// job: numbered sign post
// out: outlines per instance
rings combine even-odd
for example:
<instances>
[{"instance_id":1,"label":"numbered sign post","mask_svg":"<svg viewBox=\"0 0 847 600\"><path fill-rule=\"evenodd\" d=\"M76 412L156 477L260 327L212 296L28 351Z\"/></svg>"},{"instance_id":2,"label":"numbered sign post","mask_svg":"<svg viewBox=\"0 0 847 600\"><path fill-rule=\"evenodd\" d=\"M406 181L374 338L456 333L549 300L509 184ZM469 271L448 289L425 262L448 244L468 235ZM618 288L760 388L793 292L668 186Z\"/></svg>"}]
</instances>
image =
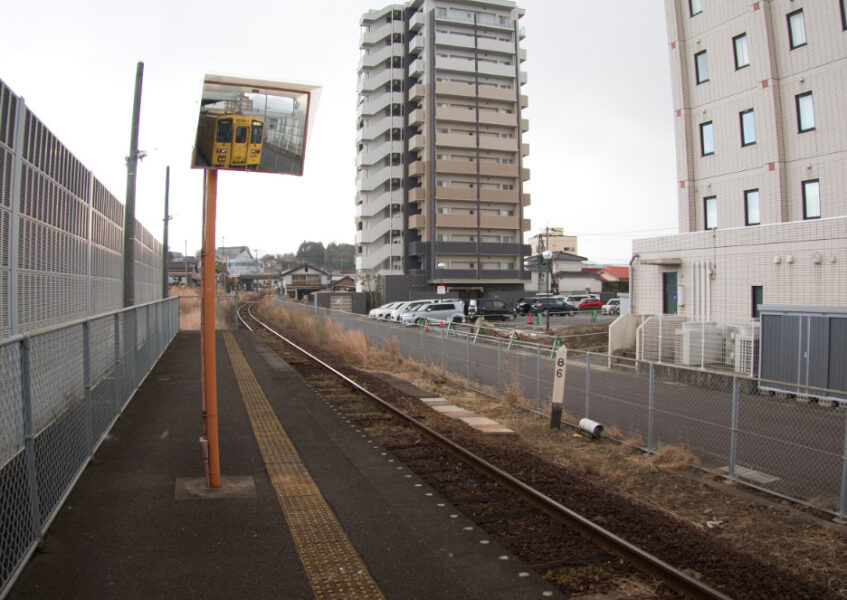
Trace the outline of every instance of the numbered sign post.
<instances>
[{"instance_id":1,"label":"numbered sign post","mask_svg":"<svg viewBox=\"0 0 847 600\"><path fill-rule=\"evenodd\" d=\"M563 346L556 351L553 389L552 398L551 418L550 429L560 429L563 406L563 402L565 387L566 370L567 348Z\"/></svg>"}]
</instances>

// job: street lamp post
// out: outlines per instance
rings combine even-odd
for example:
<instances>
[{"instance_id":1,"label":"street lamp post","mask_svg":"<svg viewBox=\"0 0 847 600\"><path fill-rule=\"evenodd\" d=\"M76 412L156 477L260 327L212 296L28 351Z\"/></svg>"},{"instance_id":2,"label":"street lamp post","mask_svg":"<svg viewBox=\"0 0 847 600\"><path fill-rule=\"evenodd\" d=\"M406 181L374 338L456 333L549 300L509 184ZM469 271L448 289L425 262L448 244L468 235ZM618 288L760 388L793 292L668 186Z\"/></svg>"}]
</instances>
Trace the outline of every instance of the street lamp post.
<instances>
[{"instance_id":1,"label":"street lamp post","mask_svg":"<svg viewBox=\"0 0 847 600\"><path fill-rule=\"evenodd\" d=\"M550 328L550 324L549 320L550 316L550 306L551 302L550 293L550 262L553 256L553 252L549 250L543 250L542 256L545 262L545 275L547 296L546 299L546 321L545 330L549 335Z\"/></svg>"}]
</instances>

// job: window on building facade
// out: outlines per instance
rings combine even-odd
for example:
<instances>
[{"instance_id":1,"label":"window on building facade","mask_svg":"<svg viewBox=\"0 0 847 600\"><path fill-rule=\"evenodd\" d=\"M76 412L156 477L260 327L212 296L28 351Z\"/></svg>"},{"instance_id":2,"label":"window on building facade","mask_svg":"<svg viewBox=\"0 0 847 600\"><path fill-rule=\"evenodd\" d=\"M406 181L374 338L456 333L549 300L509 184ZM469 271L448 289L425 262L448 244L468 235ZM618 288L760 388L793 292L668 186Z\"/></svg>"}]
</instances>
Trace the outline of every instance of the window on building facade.
<instances>
[{"instance_id":1,"label":"window on building facade","mask_svg":"<svg viewBox=\"0 0 847 600\"><path fill-rule=\"evenodd\" d=\"M755 114L753 109L751 109L740 113L741 139L742 147L756 143Z\"/></svg>"},{"instance_id":2,"label":"window on building facade","mask_svg":"<svg viewBox=\"0 0 847 600\"><path fill-rule=\"evenodd\" d=\"M707 52L705 50L694 54L695 64L696 82L699 84L709 81L709 73Z\"/></svg>"},{"instance_id":3,"label":"window on building facade","mask_svg":"<svg viewBox=\"0 0 847 600\"><path fill-rule=\"evenodd\" d=\"M716 196L704 197L704 206L705 228L707 230L713 230L717 228L717 200Z\"/></svg>"},{"instance_id":4,"label":"window on building facade","mask_svg":"<svg viewBox=\"0 0 847 600\"><path fill-rule=\"evenodd\" d=\"M812 91L796 96L796 103L798 123L798 132L802 133L808 131L815 129L815 117L813 97Z\"/></svg>"},{"instance_id":5,"label":"window on building facade","mask_svg":"<svg viewBox=\"0 0 847 600\"><path fill-rule=\"evenodd\" d=\"M713 123L710 121L705 123L700 124L700 134L701 156L713 155L714 151L714 136Z\"/></svg>"},{"instance_id":6,"label":"window on building facade","mask_svg":"<svg viewBox=\"0 0 847 600\"><path fill-rule=\"evenodd\" d=\"M789 39L790 48L793 49L806 45L807 42L805 29L804 14L802 8L787 15Z\"/></svg>"},{"instance_id":7,"label":"window on building facade","mask_svg":"<svg viewBox=\"0 0 847 600\"><path fill-rule=\"evenodd\" d=\"M847 0L840 0L840 5L842 25L842 30L847 30Z\"/></svg>"},{"instance_id":8,"label":"window on building facade","mask_svg":"<svg viewBox=\"0 0 847 600\"><path fill-rule=\"evenodd\" d=\"M746 33L733 37L733 45L735 65L736 70L744 67L749 66L749 53Z\"/></svg>"},{"instance_id":9,"label":"window on building facade","mask_svg":"<svg viewBox=\"0 0 847 600\"><path fill-rule=\"evenodd\" d=\"M752 304L751 315L752 317L757 319L760 317L759 306L764 303L763 296L763 286L751 286L751 306Z\"/></svg>"},{"instance_id":10,"label":"window on building facade","mask_svg":"<svg viewBox=\"0 0 847 600\"><path fill-rule=\"evenodd\" d=\"M702 0L689 0L690 14L692 17L702 12Z\"/></svg>"},{"instance_id":11,"label":"window on building facade","mask_svg":"<svg viewBox=\"0 0 847 600\"><path fill-rule=\"evenodd\" d=\"M745 224L747 226L760 224L760 198L758 189L744 191L745 215Z\"/></svg>"},{"instance_id":12,"label":"window on building facade","mask_svg":"<svg viewBox=\"0 0 847 600\"><path fill-rule=\"evenodd\" d=\"M808 180L802 182L803 206L803 219L816 219L821 217L820 189L819 180Z\"/></svg>"}]
</instances>

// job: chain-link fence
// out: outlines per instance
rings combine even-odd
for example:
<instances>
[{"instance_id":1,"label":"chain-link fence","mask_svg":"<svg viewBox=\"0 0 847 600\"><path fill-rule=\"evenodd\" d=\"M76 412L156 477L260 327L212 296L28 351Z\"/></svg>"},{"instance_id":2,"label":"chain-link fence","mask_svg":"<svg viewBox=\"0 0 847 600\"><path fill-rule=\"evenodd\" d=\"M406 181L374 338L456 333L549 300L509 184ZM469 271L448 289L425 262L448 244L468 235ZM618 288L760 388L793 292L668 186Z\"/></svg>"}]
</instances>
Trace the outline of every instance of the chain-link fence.
<instances>
[{"instance_id":1,"label":"chain-link fence","mask_svg":"<svg viewBox=\"0 0 847 600\"><path fill-rule=\"evenodd\" d=\"M15 336L0 343L0 597L4 597L15 578L29 557L91 457L137 388L176 334L179 321L178 301L174 298L139 306L30 334Z\"/></svg>"},{"instance_id":2,"label":"chain-link fence","mask_svg":"<svg viewBox=\"0 0 847 600\"><path fill-rule=\"evenodd\" d=\"M816 403L802 397L759 390L774 385L745 375L614 357L607 354L569 350L564 394L565 421L575 427L584 416L603 424L607 435L655 454L670 445L683 448L699 461L699 467L721 477L847 518L847 404L832 401ZM519 393L537 413L549 414L552 397L555 345L493 335L476 326L410 327L357 315L282 302L283 307L329 319L346 328L364 332L371 347L382 348L391 340L403 355L466 378L470 387L501 396Z\"/></svg>"}]
</instances>

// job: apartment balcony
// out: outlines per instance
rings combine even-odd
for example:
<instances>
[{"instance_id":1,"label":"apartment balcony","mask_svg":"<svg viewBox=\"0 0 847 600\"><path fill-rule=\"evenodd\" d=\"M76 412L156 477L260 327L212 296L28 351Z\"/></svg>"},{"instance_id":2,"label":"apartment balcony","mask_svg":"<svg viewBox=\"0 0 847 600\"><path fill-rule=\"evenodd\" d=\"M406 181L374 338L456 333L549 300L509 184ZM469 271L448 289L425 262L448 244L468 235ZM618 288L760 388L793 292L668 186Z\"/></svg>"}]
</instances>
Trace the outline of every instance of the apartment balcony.
<instances>
[{"instance_id":1,"label":"apartment balcony","mask_svg":"<svg viewBox=\"0 0 847 600\"><path fill-rule=\"evenodd\" d=\"M411 215L408 220L409 225L409 229L420 230L424 230L426 227L426 219L425 215L421 214Z\"/></svg>"},{"instance_id":2,"label":"apartment balcony","mask_svg":"<svg viewBox=\"0 0 847 600\"><path fill-rule=\"evenodd\" d=\"M408 95L408 101L422 101L425 97L425 86L422 84L414 84L410 89Z\"/></svg>"},{"instance_id":3,"label":"apartment balcony","mask_svg":"<svg viewBox=\"0 0 847 600\"><path fill-rule=\"evenodd\" d=\"M406 77L402 67L391 67L393 68L376 69L372 71L365 70L360 72L359 81L357 87L358 93L372 93L381 89L389 82L393 79L402 80Z\"/></svg>"},{"instance_id":4,"label":"apartment balcony","mask_svg":"<svg viewBox=\"0 0 847 600\"><path fill-rule=\"evenodd\" d=\"M413 242L409 242L407 245L407 254L410 256L426 256L429 244L426 242L417 241Z\"/></svg>"},{"instance_id":5,"label":"apartment balcony","mask_svg":"<svg viewBox=\"0 0 847 600\"><path fill-rule=\"evenodd\" d=\"M419 54L423 52L425 48L425 41L423 35L416 35L409 41L408 46L408 51L410 55L415 55Z\"/></svg>"},{"instance_id":6,"label":"apartment balcony","mask_svg":"<svg viewBox=\"0 0 847 600\"><path fill-rule=\"evenodd\" d=\"M390 219L383 219L375 223L373 227L361 230L356 232L355 244L372 244L385 236L391 231L402 231L403 227L403 215L395 215Z\"/></svg>"},{"instance_id":7,"label":"apartment balcony","mask_svg":"<svg viewBox=\"0 0 847 600\"><path fill-rule=\"evenodd\" d=\"M480 199L484 202L506 203L518 205L518 190L507 190L483 189L480 192Z\"/></svg>"},{"instance_id":8,"label":"apartment balcony","mask_svg":"<svg viewBox=\"0 0 847 600\"><path fill-rule=\"evenodd\" d=\"M441 160L436 160L436 173L443 173L471 175L476 175L476 161Z\"/></svg>"},{"instance_id":9,"label":"apartment balcony","mask_svg":"<svg viewBox=\"0 0 847 600\"><path fill-rule=\"evenodd\" d=\"M427 161L416 161L409 164L408 171L408 175L412 177L425 177L427 172Z\"/></svg>"},{"instance_id":10,"label":"apartment balcony","mask_svg":"<svg viewBox=\"0 0 847 600\"><path fill-rule=\"evenodd\" d=\"M372 28L368 31L363 31L360 37L360 47L366 47L375 45L394 34L403 34L404 30L404 25L402 21L394 21L390 23L384 23Z\"/></svg>"},{"instance_id":11,"label":"apartment balcony","mask_svg":"<svg viewBox=\"0 0 847 600\"><path fill-rule=\"evenodd\" d=\"M435 194L436 200L448 200L471 201L476 201L476 188L445 186L437 186Z\"/></svg>"},{"instance_id":12,"label":"apartment balcony","mask_svg":"<svg viewBox=\"0 0 847 600\"><path fill-rule=\"evenodd\" d=\"M517 116L514 114L484 110L479 113L479 122L482 124L496 125L500 126L515 127L518 122Z\"/></svg>"},{"instance_id":13,"label":"apartment balcony","mask_svg":"<svg viewBox=\"0 0 847 600\"><path fill-rule=\"evenodd\" d=\"M365 152L358 152L356 160L356 167L374 165L383 160L390 153L403 153L403 143L400 139L392 142L378 142L370 144L375 148Z\"/></svg>"},{"instance_id":14,"label":"apartment balcony","mask_svg":"<svg viewBox=\"0 0 847 600\"><path fill-rule=\"evenodd\" d=\"M476 65L473 59L436 57L435 68L439 71L449 71L465 73L474 73L476 70Z\"/></svg>"},{"instance_id":15,"label":"apartment balcony","mask_svg":"<svg viewBox=\"0 0 847 600\"><path fill-rule=\"evenodd\" d=\"M513 243L489 243L463 242L435 242L435 252L444 255L452 255L459 256L480 254L490 256L508 256L523 257L524 245Z\"/></svg>"},{"instance_id":16,"label":"apartment balcony","mask_svg":"<svg viewBox=\"0 0 847 600\"><path fill-rule=\"evenodd\" d=\"M501 138L490 136L481 136L479 142L480 149L489 150L504 151L515 152L518 148L518 143L516 138Z\"/></svg>"},{"instance_id":17,"label":"apartment balcony","mask_svg":"<svg viewBox=\"0 0 847 600\"><path fill-rule=\"evenodd\" d=\"M482 229L502 229L518 231L520 227L520 220L517 215L511 216L482 215L480 225Z\"/></svg>"},{"instance_id":18,"label":"apartment balcony","mask_svg":"<svg viewBox=\"0 0 847 600\"><path fill-rule=\"evenodd\" d=\"M528 80L527 72L525 71L520 71L519 73L520 81L520 85L524 85L527 84Z\"/></svg>"},{"instance_id":19,"label":"apartment balcony","mask_svg":"<svg viewBox=\"0 0 847 600\"><path fill-rule=\"evenodd\" d=\"M388 130L393 128L400 129L403 127L403 119L402 115L394 116L377 117L369 120L374 121L366 127L358 130L357 135L357 143L374 140L378 141Z\"/></svg>"},{"instance_id":20,"label":"apartment balcony","mask_svg":"<svg viewBox=\"0 0 847 600\"><path fill-rule=\"evenodd\" d=\"M409 77L417 77L422 76L425 71L424 62L423 58L418 58L412 62L409 66Z\"/></svg>"},{"instance_id":21,"label":"apartment balcony","mask_svg":"<svg viewBox=\"0 0 847 600\"><path fill-rule=\"evenodd\" d=\"M451 228L474 229L477 227L477 219L478 215L474 214L436 214L436 228Z\"/></svg>"},{"instance_id":22,"label":"apartment balcony","mask_svg":"<svg viewBox=\"0 0 847 600\"><path fill-rule=\"evenodd\" d=\"M522 168L521 171L521 181L524 182L529 180L530 178L530 169L528 168Z\"/></svg>"},{"instance_id":23,"label":"apartment balcony","mask_svg":"<svg viewBox=\"0 0 847 600\"><path fill-rule=\"evenodd\" d=\"M519 95L520 101L520 105L521 109L527 108L528 106L528 96L524 95Z\"/></svg>"},{"instance_id":24,"label":"apartment balcony","mask_svg":"<svg viewBox=\"0 0 847 600\"><path fill-rule=\"evenodd\" d=\"M366 253L358 257L357 260L361 266L356 267L365 270L373 270L378 268L387 260L393 256L402 256L402 241L399 240L393 244L366 246Z\"/></svg>"},{"instance_id":25,"label":"apartment balcony","mask_svg":"<svg viewBox=\"0 0 847 600\"><path fill-rule=\"evenodd\" d=\"M409 151L422 151L425 147L425 136L422 134L414 136L409 139Z\"/></svg>"},{"instance_id":26,"label":"apartment balcony","mask_svg":"<svg viewBox=\"0 0 847 600\"><path fill-rule=\"evenodd\" d=\"M527 193L525 193L521 195L521 205L522 207L526 207L531 205L531 194Z\"/></svg>"},{"instance_id":27,"label":"apartment balcony","mask_svg":"<svg viewBox=\"0 0 847 600\"><path fill-rule=\"evenodd\" d=\"M526 219L525 217L522 222L522 231L525 232L531 231L532 227L531 223L531 219Z\"/></svg>"},{"instance_id":28,"label":"apartment balcony","mask_svg":"<svg viewBox=\"0 0 847 600\"><path fill-rule=\"evenodd\" d=\"M409 21L409 29L412 31L417 31L422 28L425 24L425 14L421 11L417 11L412 17Z\"/></svg>"},{"instance_id":29,"label":"apartment balcony","mask_svg":"<svg viewBox=\"0 0 847 600\"><path fill-rule=\"evenodd\" d=\"M525 157L529 155L529 144L523 143L525 144L521 144L521 157Z\"/></svg>"},{"instance_id":30,"label":"apartment balcony","mask_svg":"<svg viewBox=\"0 0 847 600\"><path fill-rule=\"evenodd\" d=\"M402 91L378 91L365 97L363 102L360 102L357 112L359 117L369 117L377 115L381 113L392 104L398 104L402 105L404 101L404 95Z\"/></svg>"},{"instance_id":31,"label":"apartment balcony","mask_svg":"<svg viewBox=\"0 0 847 600\"><path fill-rule=\"evenodd\" d=\"M527 59L527 53L526 49L520 48L518 54L519 58L519 62L522 63L526 61Z\"/></svg>"},{"instance_id":32,"label":"apartment balcony","mask_svg":"<svg viewBox=\"0 0 847 600\"><path fill-rule=\"evenodd\" d=\"M425 120L425 113L424 109L417 109L412 111L409 115L409 124L414 126L415 125L422 125Z\"/></svg>"},{"instance_id":33,"label":"apartment balcony","mask_svg":"<svg viewBox=\"0 0 847 600\"><path fill-rule=\"evenodd\" d=\"M503 77L514 77L515 73L515 65L506 65L498 63L489 63L491 62L480 61L478 64L478 72L482 74Z\"/></svg>"},{"instance_id":34,"label":"apartment balcony","mask_svg":"<svg viewBox=\"0 0 847 600\"><path fill-rule=\"evenodd\" d=\"M474 123L476 120L476 111L473 107L463 108L451 108L437 107L435 111L435 116L438 121L446 121L468 123Z\"/></svg>"},{"instance_id":35,"label":"apartment balcony","mask_svg":"<svg viewBox=\"0 0 847 600\"><path fill-rule=\"evenodd\" d=\"M424 202L426 199L426 193L425 188L421 187L417 187L409 190L408 197L408 201L411 203L415 203Z\"/></svg>"},{"instance_id":36,"label":"apartment balcony","mask_svg":"<svg viewBox=\"0 0 847 600\"><path fill-rule=\"evenodd\" d=\"M366 54L360 58L358 65L358 70L369 69L375 68L393 57L403 57L405 48L403 44L399 43L393 43Z\"/></svg>"},{"instance_id":37,"label":"apartment balcony","mask_svg":"<svg viewBox=\"0 0 847 600\"><path fill-rule=\"evenodd\" d=\"M485 38L478 38L478 46L480 50L510 55L514 54L515 48L513 43L497 40L493 40ZM435 43L438 43L437 38Z\"/></svg>"},{"instance_id":38,"label":"apartment balcony","mask_svg":"<svg viewBox=\"0 0 847 600\"><path fill-rule=\"evenodd\" d=\"M382 186L390 179L402 179L402 165L397 165L392 167L384 167L373 173L369 173L367 177L360 182L359 190L364 191L372 191Z\"/></svg>"},{"instance_id":39,"label":"apartment balcony","mask_svg":"<svg viewBox=\"0 0 847 600\"><path fill-rule=\"evenodd\" d=\"M517 165L513 164L488 163L484 162L480 164L480 174L484 176L492 176L513 178L517 178L518 169Z\"/></svg>"},{"instance_id":40,"label":"apartment balcony","mask_svg":"<svg viewBox=\"0 0 847 600\"><path fill-rule=\"evenodd\" d=\"M445 47L471 49L474 49L474 38L470 36L440 32L436 32L435 41L436 47Z\"/></svg>"},{"instance_id":41,"label":"apartment balcony","mask_svg":"<svg viewBox=\"0 0 847 600\"><path fill-rule=\"evenodd\" d=\"M367 201L356 206L356 218L372 218L385 210L392 201L399 207L402 202L402 189L396 189L390 192L387 191L375 196L374 198L368 198ZM403 209L397 208L398 212Z\"/></svg>"},{"instance_id":42,"label":"apartment balcony","mask_svg":"<svg viewBox=\"0 0 847 600\"><path fill-rule=\"evenodd\" d=\"M472 134L468 135L456 134L452 134L436 133L436 147L469 148L476 148L476 136Z\"/></svg>"}]
</instances>

